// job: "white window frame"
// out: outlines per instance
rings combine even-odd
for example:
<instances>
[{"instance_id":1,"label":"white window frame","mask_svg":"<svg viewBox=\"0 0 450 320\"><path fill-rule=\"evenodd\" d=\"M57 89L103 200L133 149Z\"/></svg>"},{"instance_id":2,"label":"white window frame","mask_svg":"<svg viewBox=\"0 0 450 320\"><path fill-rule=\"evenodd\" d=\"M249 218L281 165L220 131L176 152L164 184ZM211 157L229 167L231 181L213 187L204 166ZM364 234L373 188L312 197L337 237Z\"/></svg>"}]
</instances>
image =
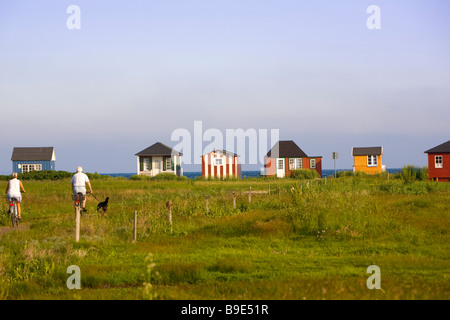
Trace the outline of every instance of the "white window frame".
<instances>
[{"instance_id":1,"label":"white window frame","mask_svg":"<svg viewBox=\"0 0 450 320\"><path fill-rule=\"evenodd\" d=\"M166 171L170 171L174 170L172 168L172 158L167 158L166 161Z\"/></svg>"},{"instance_id":2,"label":"white window frame","mask_svg":"<svg viewBox=\"0 0 450 320\"><path fill-rule=\"evenodd\" d=\"M443 168L443 156L441 155L436 155L435 158L435 168Z\"/></svg>"},{"instance_id":3,"label":"white window frame","mask_svg":"<svg viewBox=\"0 0 450 320\"><path fill-rule=\"evenodd\" d=\"M289 158L289 170L302 169L302 158Z\"/></svg>"},{"instance_id":4,"label":"white window frame","mask_svg":"<svg viewBox=\"0 0 450 320\"><path fill-rule=\"evenodd\" d=\"M277 162L277 170L283 170L284 168L284 159L280 158L282 159L278 159Z\"/></svg>"},{"instance_id":5,"label":"white window frame","mask_svg":"<svg viewBox=\"0 0 450 320\"><path fill-rule=\"evenodd\" d=\"M293 170L296 169L295 166L295 158L289 158L289 170Z\"/></svg>"},{"instance_id":6,"label":"white window frame","mask_svg":"<svg viewBox=\"0 0 450 320\"><path fill-rule=\"evenodd\" d=\"M215 166L222 166L223 164L223 159L221 158L216 158L214 164L215 162Z\"/></svg>"},{"instance_id":7,"label":"white window frame","mask_svg":"<svg viewBox=\"0 0 450 320\"><path fill-rule=\"evenodd\" d=\"M310 159L310 169L316 169L316 159Z\"/></svg>"},{"instance_id":8,"label":"white window frame","mask_svg":"<svg viewBox=\"0 0 450 320\"><path fill-rule=\"evenodd\" d=\"M22 173L25 173L33 171L42 171L42 164L23 164L21 165L22 169Z\"/></svg>"},{"instance_id":9,"label":"white window frame","mask_svg":"<svg viewBox=\"0 0 450 320\"><path fill-rule=\"evenodd\" d=\"M148 171L146 172L150 171L150 163L151 159L149 158L143 158L143 171Z\"/></svg>"},{"instance_id":10,"label":"white window frame","mask_svg":"<svg viewBox=\"0 0 450 320\"><path fill-rule=\"evenodd\" d=\"M377 155L367 155L367 166L370 167L376 167L378 166Z\"/></svg>"}]
</instances>

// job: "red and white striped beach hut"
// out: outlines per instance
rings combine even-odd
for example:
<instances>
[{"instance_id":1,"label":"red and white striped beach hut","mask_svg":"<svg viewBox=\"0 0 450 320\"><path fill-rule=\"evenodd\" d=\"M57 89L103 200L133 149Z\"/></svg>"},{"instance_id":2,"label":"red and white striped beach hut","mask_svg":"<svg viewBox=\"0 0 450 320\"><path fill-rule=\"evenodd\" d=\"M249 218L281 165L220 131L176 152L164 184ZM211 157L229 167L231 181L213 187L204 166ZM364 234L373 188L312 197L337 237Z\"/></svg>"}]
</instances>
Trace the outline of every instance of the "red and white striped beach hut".
<instances>
[{"instance_id":1,"label":"red and white striped beach hut","mask_svg":"<svg viewBox=\"0 0 450 320\"><path fill-rule=\"evenodd\" d=\"M218 178L237 177L241 177L241 171L239 162L237 154L233 153L223 150L213 150L212 152L202 155L202 177L209 178Z\"/></svg>"}]
</instances>

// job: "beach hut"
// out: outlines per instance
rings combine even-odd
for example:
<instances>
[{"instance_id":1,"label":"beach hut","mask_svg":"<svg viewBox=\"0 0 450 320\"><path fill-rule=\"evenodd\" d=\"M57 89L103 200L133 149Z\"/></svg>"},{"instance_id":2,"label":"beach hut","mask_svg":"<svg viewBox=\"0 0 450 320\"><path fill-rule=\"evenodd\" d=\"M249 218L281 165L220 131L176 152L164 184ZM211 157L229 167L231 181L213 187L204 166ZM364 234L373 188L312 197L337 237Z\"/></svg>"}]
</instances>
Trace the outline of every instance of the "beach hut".
<instances>
[{"instance_id":1,"label":"beach hut","mask_svg":"<svg viewBox=\"0 0 450 320\"><path fill-rule=\"evenodd\" d=\"M11 158L12 164L12 168L13 172L21 173L25 173L33 171L55 170L55 161L56 163L54 147L14 147Z\"/></svg>"},{"instance_id":2,"label":"beach hut","mask_svg":"<svg viewBox=\"0 0 450 320\"><path fill-rule=\"evenodd\" d=\"M309 156L301 149L298 146L293 140L286 140L284 141L278 141L267 154L265 158L265 175L270 176L283 177L290 176L292 170L301 169L309 169L317 171L320 177L322 177L322 156Z\"/></svg>"},{"instance_id":3,"label":"beach hut","mask_svg":"<svg viewBox=\"0 0 450 320\"><path fill-rule=\"evenodd\" d=\"M202 155L202 177L209 178L218 178L237 177L241 177L241 167L239 163L239 157L237 154L223 150L213 150L212 152L208 153Z\"/></svg>"},{"instance_id":4,"label":"beach hut","mask_svg":"<svg viewBox=\"0 0 450 320\"><path fill-rule=\"evenodd\" d=\"M182 153L179 152L160 142L156 142L156 143L134 155L137 156L137 175L143 175L154 176L160 173L170 173L175 174L178 176L183 176L183 171L181 165L181 159Z\"/></svg>"},{"instance_id":5,"label":"beach hut","mask_svg":"<svg viewBox=\"0 0 450 320\"><path fill-rule=\"evenodd\" d=\"M429 180L438 181L450 181L450 140L448 141L428 150L423 153L428 153L428 174Z\"/></svg>"},{"instance_id":6,"label":"beach hut","mask_svg":"<svg viewBox=\"0 0 450 320\"><path fill-rule=\"evenodd\" d=\"M354 157L354 161L353 172L362 172L368 174L377 174L381 173L385 171L385 165L382 164L383 146L378 146L374 147L352 147L352 156Z\"/></svg>"}]
</instances>

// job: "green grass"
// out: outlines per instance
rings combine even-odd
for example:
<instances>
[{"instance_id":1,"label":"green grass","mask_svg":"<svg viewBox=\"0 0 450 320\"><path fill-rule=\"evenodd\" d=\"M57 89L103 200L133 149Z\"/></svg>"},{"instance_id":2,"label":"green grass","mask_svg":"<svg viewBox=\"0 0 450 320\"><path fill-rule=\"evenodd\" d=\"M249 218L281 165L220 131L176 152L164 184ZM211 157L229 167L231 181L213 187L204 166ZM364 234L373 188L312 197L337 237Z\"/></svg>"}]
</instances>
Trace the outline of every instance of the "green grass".
<instances>
[{"instance_id":1,"label":"green grass","mask_svg":"<svg viewBox=\"0 0 450 320\"><path fill-rule=\"evenodd\" d=\"M95 212L96 200L88 196L88 213L82 219L80 242L75 243L75 223L70 186L67 180L24 181L27 192L23 198L23 222L19 229L12 229L5 213L6 204L1 208L0 229L0 299L450 299L450 247L449 243L450 184L424 181L405 181L399 176L366 176L360 175L325 180L273 179L259 178L227 181L203 180L132 180L109 178L91 179L95 194L100 201L110 196L110 205L106 216ZM367 267L374 264L381 268L381 290L370 290L366 287ZM67 269L71 265L79 265L81 272L81 290L70 290L66 287ZM133 227L134 211L138 211L138 239L133 243ZM165 203L172 200L173 226L169 225ZM253 193L250 204L247 191L268 191L270 186L271 193ZM236 208L233 208L232 191L236 191ZM205 209L207 195L209 199L209 212Z\"/></svg>"}]
</instances>

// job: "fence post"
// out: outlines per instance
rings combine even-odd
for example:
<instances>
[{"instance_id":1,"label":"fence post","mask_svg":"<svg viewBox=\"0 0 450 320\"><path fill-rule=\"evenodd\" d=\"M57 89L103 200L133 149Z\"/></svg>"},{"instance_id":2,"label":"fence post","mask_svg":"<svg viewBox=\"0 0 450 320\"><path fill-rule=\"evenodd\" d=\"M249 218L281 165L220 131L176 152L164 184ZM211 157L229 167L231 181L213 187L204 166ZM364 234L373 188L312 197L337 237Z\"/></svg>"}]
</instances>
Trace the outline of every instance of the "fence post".
<instances>
[{"instance_id":1,"label":"fence post","mask_svg":"<svg viewBox=\"0 0 450 320\"><path fill-rule=\"evenodd\" d=\"M282 188L278 187L278 197L280 200L281 196L281 189Z\"/></svg>"},{"instance_id":2,"label":"fence post","mask_svg":"<svg viewBox=\"0 0 450 320\"><path fill-rule=\"evenodd\" d=\"M133 242L136 242L137 240L137 211L134 211L134 238Z\"/></svg>"},{"instance_id":3,"label":"fence post","mask_svg":"<svg viewBox=\"0 0 450 320\"><path fill-rule=\"evenodd\" d=\"M206 212L209 213L209 196L206 196Z\"/></svg>"},{"instance_id":4,"label":"fence post","mask_svg":"<svg viewBox=\"0 0 450 320\"><path fill-rule=\"evenodd\" d=\"M78 205L76 208L76 242L79 242L80 234L80 220L81 215L80 212L80 208Z\"/></svg>"},{"instance_id":5,"label":"fence post","mask_svg":"<svg viewBox=\"0 0 450 320\"><path fill-rule=\"evenodd\" d=\"M303 194L303 189L302 191L303 187L303 185L301 182L300 187L300 194Z\"/></svg>"},{"instance_id":6,"label":"fence post","mask_svg":"<svg viewBox=\"0 0 450 320\"><path fill-rule=\"evenodd\" d=\"M251 203L251 186L249 189L249 203Z\"/></svg>"},{"instance_id":7,"label":"fence post","mask_svg":"<svg viewBox=\"0 0 450 320\"><path fill-rule=\"evenodd\" d=\"M166 203L166 207L168 208L168 213L169 223L172 228L172 201L170 200Z\"/></svg>"},{"instance_id":8,"label":"fence post","mask_svg":"<svg viewBox=\"0 0 450 320\"><path fill-rule=\"evenodd\" d=\"M233 191L233 209L236 209L236 193L237 192Z\"/></svg>"}]
</instances>

